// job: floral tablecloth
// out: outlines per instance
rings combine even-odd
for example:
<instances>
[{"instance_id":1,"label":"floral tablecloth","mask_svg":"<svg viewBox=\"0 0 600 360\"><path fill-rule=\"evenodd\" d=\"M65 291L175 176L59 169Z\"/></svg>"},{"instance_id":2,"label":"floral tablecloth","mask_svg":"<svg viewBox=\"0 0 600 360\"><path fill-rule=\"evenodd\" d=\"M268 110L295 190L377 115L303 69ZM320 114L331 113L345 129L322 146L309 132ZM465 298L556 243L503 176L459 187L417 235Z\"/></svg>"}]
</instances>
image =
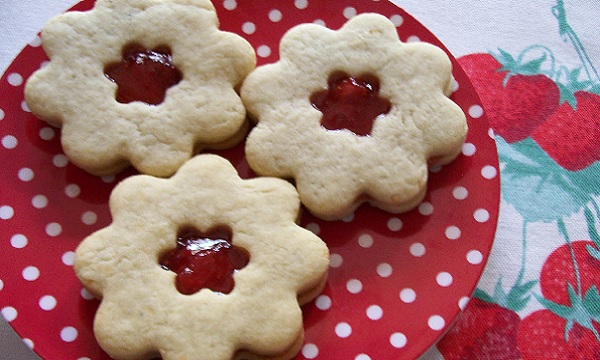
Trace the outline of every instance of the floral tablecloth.
<instances>
[{"instance_id":1,"label":"floral tablecloth","mask_svg":"<svg viewBox=\"0 0 600 360\"><path fill-rule=\"evenodd\" d=\"M600 43L597 27L600 4L597 0L544 0L529 2L466 1L428 2L413 0L394 0L402 7L418 19L446 44L469 75L480 96L496 138L501 168L501 203L499 223L495 241L486 269L473 297L456 323L439 343L422 357L427 360L434 359L600 359L600 297L597 285L600 274L600 116ZM74 0L62 0L54 2L2 0L0 4L0 72L4 71L23 46L37 33L47 19L71 6ZM29 360L37 358L3 321L0 327L0 358Z\"/></svg>"}]
</instances>

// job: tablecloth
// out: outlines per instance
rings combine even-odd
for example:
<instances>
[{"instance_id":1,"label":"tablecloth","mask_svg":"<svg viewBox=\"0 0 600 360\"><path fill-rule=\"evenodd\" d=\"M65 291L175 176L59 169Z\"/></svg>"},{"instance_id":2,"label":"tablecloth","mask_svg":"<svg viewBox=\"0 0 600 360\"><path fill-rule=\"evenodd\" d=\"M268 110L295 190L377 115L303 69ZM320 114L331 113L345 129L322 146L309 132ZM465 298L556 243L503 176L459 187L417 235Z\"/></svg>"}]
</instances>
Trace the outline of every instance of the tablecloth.
<instances>
[{"instance_id":1,"label":"tablecloth","mask_svg":"<svg viewBox=\"0 0 600 360\"><path fill-rule=\"evenodd\" d=\"M424 355L422 359L600 359L600 297L597 286L600 273L600 98L600 38L597 27L600 4L597 0L486 1L437 1L395 0L402 7L424 24L448 47L469 75L480 96L495 135L501 167L501 202L499 224L493 248L482 278L471 300L456 323L439 343ZM4 71L25 44L30 41L49 18L69 8L74 0L40 1L0 0L0 72ZM3 320L0 326L0 359L38 359Z\"/></svg>"}]
</instances>

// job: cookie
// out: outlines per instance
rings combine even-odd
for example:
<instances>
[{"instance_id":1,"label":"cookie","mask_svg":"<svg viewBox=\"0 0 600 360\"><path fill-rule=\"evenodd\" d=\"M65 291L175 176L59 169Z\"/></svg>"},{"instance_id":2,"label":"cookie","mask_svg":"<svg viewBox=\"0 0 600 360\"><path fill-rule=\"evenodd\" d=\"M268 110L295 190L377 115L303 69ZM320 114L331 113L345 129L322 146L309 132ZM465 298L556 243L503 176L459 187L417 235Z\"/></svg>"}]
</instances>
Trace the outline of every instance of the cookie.
<instances>
[{"instance_id":1,"label":"cookie","mask_svg":"<svg viewBox=\"0 0 600 360\"><path fill-rule=\"evenodd\" d=\"M246 140L246 156L250 165L257 174L292 179L297 187L302 202L314 215L327 220L340 219L350 214L362 203L367 202L390 212L406 212L420 203L425 195L429 165L447 164L459 154L467 132L466 118L460 107L449 98L453 87L452 66L449 57L438 47L423 42L401 43L394 24L382 15L366 13L356 16L336 31L314 24L303 24L289 30L280 41L280 61L256 68L245 80L241 92L242 99L250 115L257 123Z\"/></svg>"},{"instance_id":2,"label":"cookie","mask_svg":"<svg viewBox=\"0 0 600 360\"><path fill-rule=\"evenodd\" d=\"M245 109L236 91L247 74L254 68L256 60L254 51L250 44L238 35L218 30L217 13L209 0L98 0L91 11L64 13L50 20L42 30L42 44L51 61L31 76L26 85L25 95L27 105L36 116L53 125L62 127L61 141L65 154L74 164L95 175L105 175L118 172L131 164L140 172L156 176L171 176L189 157L205 148L231 147L245 138L247 127Z\"/></svg>"},{"instance_id":3,"label":"cookie","mask_svg":"<svg viewBox=\"0 0 600 360\"><path fill-rule=\"evenodd\" d=\"M216 155L197 155L184 164L174 176L166 179L143 175L130 176L116 186L110 197L110 208L114 222L84 239L76 251L74 266L77 275L85 287L101 300L94 322L94 333L101 347L114 359L149 359L160 355L164 360L271 359L289 359L296 355L303 341L303 323L300 305L312 300L322 289L326 281L329 252L323 241L313 233L296 224L299 215L300 203L296 190L289 182L275 178L241 179L228 161Z\"/></svg>"}]
</instances>

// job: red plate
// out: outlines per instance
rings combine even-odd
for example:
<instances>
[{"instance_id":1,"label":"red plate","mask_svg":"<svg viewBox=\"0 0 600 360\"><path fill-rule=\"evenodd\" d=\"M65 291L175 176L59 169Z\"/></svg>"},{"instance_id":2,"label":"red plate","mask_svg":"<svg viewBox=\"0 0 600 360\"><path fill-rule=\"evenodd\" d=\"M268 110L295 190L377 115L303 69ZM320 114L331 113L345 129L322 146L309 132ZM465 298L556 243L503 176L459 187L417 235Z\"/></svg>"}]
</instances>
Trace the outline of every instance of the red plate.
<instances>
[{"instance_id":1,"label":"red plate","mask_svg":"<svg viewBox=\"0 0 600 360\"><path fill-rule=\"evenodd\" d=\"M493 242L499 206L499 170L495 142L477 96L466 75L453 58L456 90L452 96L468 116L469 134L461 155L451 165L432 170L426 200L412 212L397 216L364 205L350 218L337 222L324 222L305 214L302 224L319 234L331 248L331 270L327 285L321 296L304 307L306 333L305 344L297 359L409 359L419 356L440 338L466 304L481 275ZM22 51L0 80L0 154L4 160L0 204L2 271L0 278L0 305L4 316L28 344L44 359L108 359L93 338L92 323L97 304L76 280L72 267L74 249L85 236L109 223L107 199L111 190L120 179L133 173L129 171L114 177L94 178L68 162L59 146L60 131L35 118L28 110L23 100L23 82L47 59L37 40ZM216 2L222 29L238 33L255 46L260 64L277 61L279 39L286 30L299 23L318 21L335 30L356 13L377 12L386 15L394 22L403 41L426 41L444 48L430 32L405 12L387 1L348 0L327 2L312 0L260 1L226 0ZM245 177L249 175L241 146L221 154L231 159ZM90 9L94 1L86 0L73 8L77 10Z\"/></svg>"}]
</instances>

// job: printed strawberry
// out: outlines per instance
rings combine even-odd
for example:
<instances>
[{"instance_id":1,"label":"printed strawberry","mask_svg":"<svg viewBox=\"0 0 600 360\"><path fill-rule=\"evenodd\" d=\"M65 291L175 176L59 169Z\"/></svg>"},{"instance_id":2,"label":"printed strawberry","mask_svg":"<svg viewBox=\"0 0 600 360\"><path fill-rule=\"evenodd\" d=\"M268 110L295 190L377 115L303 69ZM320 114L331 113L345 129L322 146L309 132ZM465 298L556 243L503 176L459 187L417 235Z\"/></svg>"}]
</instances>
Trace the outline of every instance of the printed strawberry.
<instances>
[{"instance_id":1,"label":"printed strawberry","mask_svg":"<svg viewBox=\"0 0 600 360\"><path fill-rule=\"evenodd\" d=\"M532 313L522 321L518 331L518 343L523 359L538 359L542 358L561 359L600 359L600 296L597 285L600 268L600 261L593 257L589 250L597 250L593 241L570 241L563 221L559 218L558 223L559 230L568 242L554 250L549 256L542 267L540 277L540 286L543 296L535 296L545 309Z\"/></svg>"},{"instance_id":2,"label":"printed strawberry","mask_svg":"<svg viewBox=\"0 0 600 360\"><path fill-rule=\"evenodd\" d=\"M600 359L600 345L593 332L577 324L574 324L568 335L568 340L565 341L565 328L568 321L548 310L539 310L526 317L522 320L518 329L518 346L523 360L558 359L581 360Z\"/></svg>"},{"instance_id":3,"label":"printed strawberry","mask_svg":"<svg viewBox=\"0 0 600 360\"><path fill-rule=\"evenodd\" d=\"M539 146L553 159L561 166L567 170L576 171L583 169L600 159L600 122L598 118L600 114L600 96L591 92L583 91L578 91L574 93L575 105L571 102L564 102L550 118L533 132L532 137Z\"/></svg>"},{"instance_id":4,"label":"printed strawberry","mask_svg":"<svg viewBox=\"0 0 600 360\"><path fill-rule=\"evenodd\" d=\"M511 143L519 141L527 137L551 115L558 107L560 99L560 93L559 88L555 82L545 75L541 74L541 65L546 60L546 56L523 63L521 59L515 59L505 51L499 50L499 55L485 54L473 54L458 58L459 62L468 75L480 97L484 108L486 109L489 121L496 134L501 136L506 142Z\"/></svg>"},{"instance_id":5,"label":"printed strawberry","mask_svg":"<svg viewBox=\"0 0 600 360\"><path fill-rule=\"evenodd\" d=\"M573 241L570 248L568 244L561 246L554 250L545 261L542 267L540 275L540 285L542 294L544 298L558 304L565 305L571 305L568 290L568 284L577 288L577 272L579 275L581 292L585 292L593 286L600 288L600 261L591 256L588 247L593 249L594 243L590 241ZM578 266L575 270L573 258Z\"/></svg>"},{"instance_id":6,"label":"printed strawberry","mask_svg":"<svg viewBox=\"0 0 600 360\"><path fill-rule=\"evenodd\" d=\"M520 319L517 313L497 304L484 301L473 297L455 324L436 346L446 360L470 359L511 360L521 358L517 346L517 330L519 326Z\"/></svg>"}]
</instances>

